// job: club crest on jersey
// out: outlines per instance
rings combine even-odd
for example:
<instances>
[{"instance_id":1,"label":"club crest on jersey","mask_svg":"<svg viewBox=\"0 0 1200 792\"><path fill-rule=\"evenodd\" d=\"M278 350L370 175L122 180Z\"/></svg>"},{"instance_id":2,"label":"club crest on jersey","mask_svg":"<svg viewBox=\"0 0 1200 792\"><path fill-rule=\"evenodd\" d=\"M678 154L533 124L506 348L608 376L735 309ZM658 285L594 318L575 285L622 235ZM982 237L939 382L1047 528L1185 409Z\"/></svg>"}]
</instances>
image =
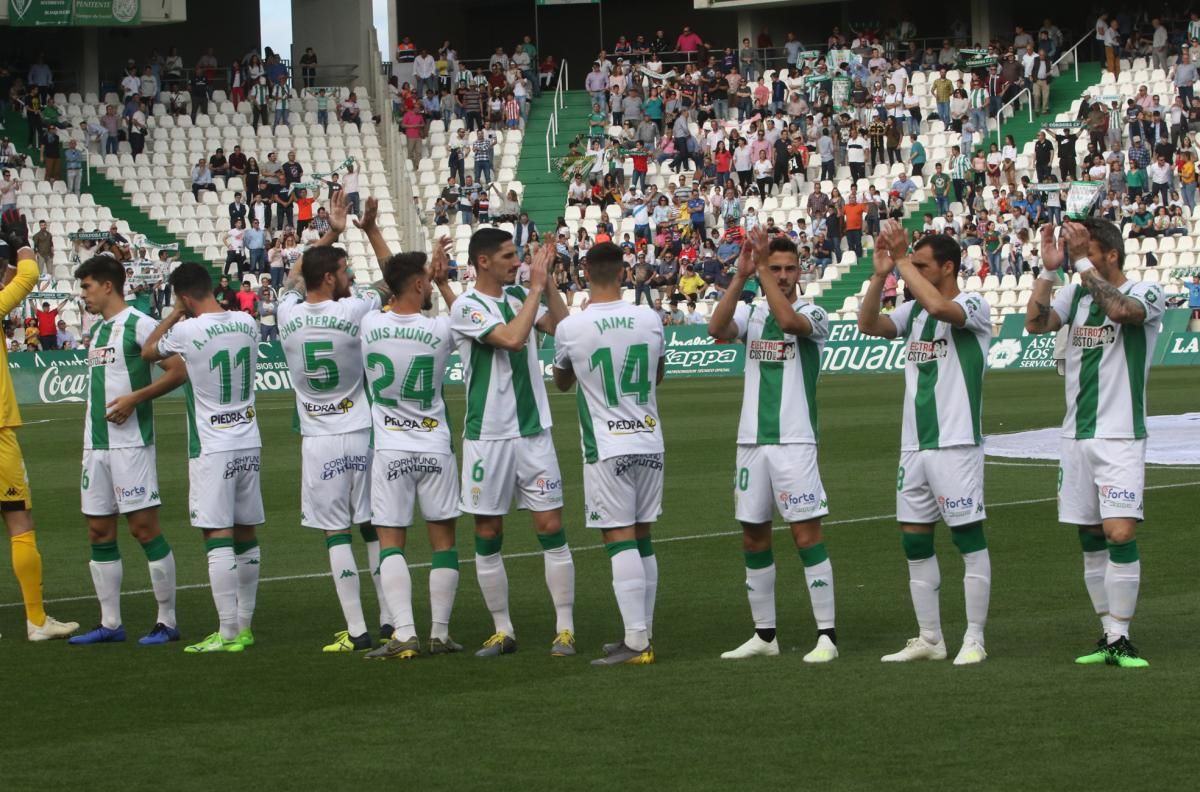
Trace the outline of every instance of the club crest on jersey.
<instances>
[{"instance_id":1,"label":"club crest on jersey","mask_svg":"<svg viewBox=\"0 0 1200 792\"><path fill-rule=\"evenodd\" d=\"M948 341L944 339L936 339L931 341L915 340L910 341L908 348L907 361L919 364L936 361L946 357L948 350Z\"/></svg>"},{"instance_id":2,"label":"club crest on jersey","mask_svg":"<svg viewBox=\"0 0 1200 792\"><path fill-rule=\"evenodd\" d=\"M481 496L481 488L477 486L473 486L470 491L471 495L472 505L478 506Z\"/></svg>"},{"instance_id":3,"label":"club crest on jersey","mask_svg":"<svg viewBox=\"0 0 1200 792\"><path fill-rule=\"evenodd\" d=\"M404 417L384 416L384 427L389 431L407 432L411 431L428 433L434 431L440 426L440 420L430 417L424 417L418 421Z\"/></svg>"},{"instance_id":4,"label":"club crest on jersey","mask_svg":"<svg viewBox=\"0 0 1200 792\"><path fill-rule=\"evenodd\" d=\"M1086 349L1092 349L1115 343L1118 329L1112 325L1103 326L1077 326L1071 328L1071 347Z\"/></svg>"},{"instance_id":5,"label":"club crest on jersey","mask_svg":"<svg viewBox=\"0 0 1200 792\"><path fill-rule=\"evenodd\" d=\"M115 363L116 357L116 351L115 347L109 347L93 347L88 350L87 361L88 367L103 366L107 366Z\"/></svg>"},{"instance_id":6,"label":"club crest on jersey","mask_svg":"<svg viewBox=\"0 0 1200 792\"><path fill-rule=\"evenodd\" d=\"M797 354L795 341L758 339L750 341L747 350L747 359L762 362L782 362L794 359Z\"/></svg>"},{"instance_id":7,"label":"club crest on jersey","mask_svg":"<svg viewBox=\"0 0 1200 792\"><path fill-rule=\"evenodd\" d=\"M349 398L345 398L335 403L315 403L303 402L303 406L306 413L311 416L318 416L342 414L348 413L354 407L354 402Z\"/></svg>"},{"instance_id":8,"label":"club crest on jersey","mask_svg":"<svg viewBox=\"0 0 1200 792\"><path fill-rule=\"evenodd\" d=\"M228 429L247 424L253 423L255 416L255 411L252 406L242 411L235 411L215 414L210 417L210 424L213 428L222 429Z\"/></svg>"},{"instance_id":9,"label":"club crest on jersey","mask_svg":"<svg viewBox=\"0 0 1200 792\"><path fill-rule=\"evenodd\" d=\"M658 420L648 414L641 419L623 419L606 421L609 433L615 436L622 436L641 433L655 433Z\"/></svg>"}]
</instances>

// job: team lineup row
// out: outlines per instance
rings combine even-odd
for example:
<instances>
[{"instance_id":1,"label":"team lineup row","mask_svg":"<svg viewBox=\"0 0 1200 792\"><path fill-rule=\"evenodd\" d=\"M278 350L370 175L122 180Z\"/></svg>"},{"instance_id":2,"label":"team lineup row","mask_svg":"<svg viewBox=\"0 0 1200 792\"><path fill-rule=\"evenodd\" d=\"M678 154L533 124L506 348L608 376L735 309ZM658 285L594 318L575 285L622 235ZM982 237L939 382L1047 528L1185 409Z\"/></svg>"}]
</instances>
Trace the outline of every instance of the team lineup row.
<instances>
[{"instance_id":1,"label":"team lineup row","mask_svg":"<svg viewBox=\"0 0 1200 792\"><path fill-rule=\"evenodd\" d=\"M420 654L404 547L417 503L427 524L432 550L430 655L461 650L447 629L459 578L454 521L463 512L474 515L476 575L495 630L476 654L490 657L517 650L502 553L503 519L513 502L532 513L556 616L555 656L575 655L573 560L562 529L562 484L551 437L547 392L537 354L538 332L555 335L554 385L577 393L584 466L585 524L603 532L625 635L606 646L596 665L651 663L657 569L650 531L661 507L664 429L655 403L664 357L662 322L653 311L620 300L620 248L597 244L587 258L591 302L574 317L547 281L554 249L546 244L534 255L528 290L512 286L519 262L510 235L496 229L477 230L468 251L479 279L458 298L446 286L447 253L390 255L368 209L360 223L383 265L384 281L356 293L345 253L334 245L346 223L345 208L335 202L330 231L295 267L279 305L280 336L293 380L302 438L301 523L323 532L346 626L325 651L368 651L368 657L407 658ZM179 640L174 617L174 561L158 527L151 400L183 384L188 405L190 522L204 531L219 629L187 652L238 652L253 644L252 622L260 556L254 527L263 521L252 375L257 347L251 318L219 309L206 269L183 264L172 276L177 308L159 325L123 304L121 268L97 257L79 268L84 301L104 319L94 331L81 489L93 547L92 573L101 607L101 624L72 643L124 640L119 611L120 563L115 544L118 513L146 549L159 606L158 623L143 643ZM1026 313L1031 333L1070 327L1058 519L1079 528L1088 591L1105 636L1077 662L1146 666L1128 639L1141 574L1134 533L1142 515L1145 382L1164 302L1157 286L1124 280L1120 234L1111 224L1089 221L1042 229L1044 266ZM946 658L938 607L939 571L932 538L934 523L945 522L963 556L968 627L955 663L984 661L991 569L983 526L982 381L991 328L984 297L958 291L959 248L931 237L909 252L902 227L889 222L876 244L875 269L858 321L862 333L907 340L897 508L919 633L885 662ZM737 432L734 517L742 523L747 589L755 633L723 658L777 654L771 521L776 511L788 522L803 564L818 635L808 663L837 658L833 574L820 527L828 508L817 465L816 386L829 317L801 298L795 245L758 231L748 234L731 287L710 316L710 335L747 345L743 403ZM375 648L365 625L349 527L369 521L368 548L388 640ZM467 388L460 474L440 387L451 349L461 356ZM883 279L897 269L914 297L888 316L878 312ZM1084 280L1050 295L1067 254ZM740 304L740 286L755 275L766 304ZM435 287L450 306L448 317L427 317ZM154 360L165 369L156 381L149 374Z\"/></svg>"}]
</instances>

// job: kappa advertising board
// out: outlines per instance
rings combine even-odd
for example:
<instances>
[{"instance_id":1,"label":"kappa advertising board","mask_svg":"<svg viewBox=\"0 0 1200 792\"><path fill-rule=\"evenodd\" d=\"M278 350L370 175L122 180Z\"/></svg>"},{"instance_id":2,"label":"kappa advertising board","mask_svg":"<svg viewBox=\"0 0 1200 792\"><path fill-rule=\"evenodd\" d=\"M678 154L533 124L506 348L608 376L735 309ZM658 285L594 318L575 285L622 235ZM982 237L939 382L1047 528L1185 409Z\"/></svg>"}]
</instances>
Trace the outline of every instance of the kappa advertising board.
<instances>
[{"instance_id":1,"label":"kappa advertising board","mask_svg":"<svg viewBox=\"0 0 1200 792\"><path fill-rule=\"evenodd\" d=\"M18 404L42 404L86 401L89 378L87 355L83 350L9 354L9 367ZM739 343L719 343L709 336L703 326L665 328L667 378L741 376L745 367L745 347ZM904 370L906 344L902 341L873 338L859 334L855 321L830 321L830 336L822 355L822 372L828 374L851 372L896 372ZM987 361L989 370L1054 369L1055 334L1027 335L1023 328L1024 315L1007 315L998 336L993 339ZM1154 365L1200 366L1200 332L1188 332L1189 311L1181 309L1167 310L1153 361ZM291 392L293 382L280 344L260 343L254 383L256 392ZM554 353L553 339L549 337L537 353L545 378L551 379ZM450 354L445 382L455 385L464 383L464 372L458 353ZM180 389L170 396L180 397Z\"/></svg>"}]
</instances>

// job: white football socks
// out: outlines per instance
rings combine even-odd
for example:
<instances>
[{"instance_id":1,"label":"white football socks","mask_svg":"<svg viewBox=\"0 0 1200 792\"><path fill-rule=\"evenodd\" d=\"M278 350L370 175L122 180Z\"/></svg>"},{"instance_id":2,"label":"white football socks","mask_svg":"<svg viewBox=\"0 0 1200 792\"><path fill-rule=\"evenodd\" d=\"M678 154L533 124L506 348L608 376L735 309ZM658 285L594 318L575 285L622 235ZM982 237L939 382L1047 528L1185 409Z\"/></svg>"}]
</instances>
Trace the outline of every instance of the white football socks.
<instances>
[{"instance_id":1,"label":"white football socks","mask_svg":"<svg viewBox=\"0 0 1200 792\"><path fill-rule=\"evenodd\" d=\"M655 554L641 556L646 583L645 592L645 615L648 637L653 638L653 625L658 583L658 566Z\"/></svg>"},{"instance_id":2,"label":"white football socks","mask_svg":"<svg viewBox=\"0 0 1200 792\"><path fill-rule=\"evenodd\" d=\"M433 554L435 566L430 571L429 584L431 615L431 626L430 637L444 641L449 639L449 624L458 586L459 578L457 551L452 549L447 551L435 551Z\"/></svg>"},{"instance_id":3,"label":"white football socks","mask_svg":"<svg viewBox=\"0 0 1200 792\"><path fill-rule=\"evenodd\" d=\"M775 563L761 568L746 568L746 582L747 594L755 629L774 629L776 625L775 591L776 569Z\"/></svg>"},{"instance_id":4,"label":"white football socks","mask_svg":"<svg viewBox=\"0 0 1200 792\"><path fill-rule=\"evenodd\" d=\"M964 577L963 581L967 622L966 637L973 639L982 646L984 642L984 629L986 624L990 599L991 573L989 550L985 549L963 554L964 568Z\"/></svg>"},{"instance_id":5,"label":"white football socks","mask_svg":"<svg viewBox=\"0 0 1200 792\"><path fill-rule=\"evenodd\" d=\"M237 618L239 631L251 630L256 604L256 598L260 575L261 551L256 539L247 546L235 543L237 570Z\"/></svg>"},{"instance_id":6,"label":"white football socks","mask_svg":"<svg viewBox=\"0 0 1200 792\"><path fill-rule=\"evenodd\" d=\"M833 629L835 625L835 606L834 583L831 562L827 558L812 566L805 566L804 571L812 609L818 630Z\"/></svg>"},{"instance_id":7,"label":"white football socks","mask_svg":"<svg viewBox=\"0 0 1200 792\"><path fill-rule=\"evenodd\" d=\"M633 542L622 542L616 544L626 546L611 555L612 584L625 629L624 643L631 649L638 651L645 650L649 644L645 614L646 592L645 570L637 551L636 546ZM610 547L610 553L615 548Z\"/></svg>"},{"instance_id":8,"label":"white football socks","mask_svg":"<svg viewBox=\"0 0 1200 792\"><path fill-rule=\"evenodd\" d=\"M509 610L508 593L508 580L502 557L499 551L488 555L475 554L476 574L484 601L493 617L495 632L516 637Z\"/></svg>"},{"instance_id":9,"label":"white football socks","mask_svg":"<svg viewBox=\"0 0 1200 792\"><path fill-rule=\"evenodd\" d=\"M415 623L412 602L412 582L405 556L402 551L389 549L379 565L380 575L380 584L386 600L388 610L395 620L393 639L406 641L416 637Z\"/></svg>"},{"instance_id":10,"label":"white football socks","mask_svg":"<svg viewBox=\"0 0 1200 792\"><path fill-rule=\"evenodd\" d=\"M176 627L175 601L176 597L176 566L173 552L168 552L167 555L157 560L148 561L151 584L158 606L156 621L172 628Z\"/></svg>"},{"instance_id":11,"label":"white football socks","mask_svg":"<svg viewBox=\"0 0 1200 792\"><path fill-rule=\"evenodd\" d=\"M101 625L114 630L122 625L120 595L123 576L123 563L119 557L112 561L90 561L89 566L101 611Z\"/></svg>"},{"instance_id":12,"label":"white football socks","mask_svg":"<svg viewBox=\"0 0 1200 792\"><path fill-rule=\"evenodd\" d=\"M922 559L909 559L910 591L921 636L929 643L938 644L942 639L940 620L939 589L941 580L939 566L935 555Z\"/></svg>"},{"instance_id":13,"label":"white football socks","mask_svg":"<svg viewBox=\"0 0 1200 792\"><path fill-rule=\"evenodd\" d=\"M575 570L569 546L562 544L561 546L543 550L545 578L556 612L556 631L561 632L565 630L574 632L573 609L575 594Z\"/></svg>"},{"instance_id":14,"label":"white football socks","mask_svg":"<svg viewBox=\"0 0 1200 792\"><path fill-rule=\"evenodd\" d=\"M381 546L379 540L367 540L366 544L368 559L368 567L379 605L380 613L380 625L389 624L395 626L388 598L384 595L384 588L382 584L381 553Z\"/></svg>"},{"instance_id":15,"label":"white football socks","mask_svg":"<svg viewBox=\"0 0 1200 792\"><path fill-rule=\"evenodd\" d=\"M1104 549L1099 551L1083 552L1084 581L1095 612L1099 616L1102 623L1102 628L1106 636L1113 634L1113 627L1109 613L1109 602L1105 579L1108 563L1108 550Z\"/></svg>"},{"instance_id":16,"label":"white football socks","mask_svg":"<svg viewBox=\"0 0 1200 792\"><path fill-rule=\"evenodd\" d=\"M219 632L222 639L233 640L238 635L238 569L231 540L218 540L210 540L210 542L224 543L210 547L207 553L209 580L213 598L219 620Z\"/></svg>"},{"instance_id":17,"label":"white football socks","mask_svg":"<svg viewBox=\"0 0 1200 792\"><path fill-rule=\"evenodd\" d=\"M1129 563L1117 563L1110 559L1106 564L1105 587L1109 604L1109 625L1106 633L1109 643L1129 636L1130 624L1135 612L1140 584L1140 560L1135 560Z\"/></svg>"},{"instance_id":18,"label":"white football socks","mask_svg":"<svg viewBox=\"0 0 1200 792\"><path fill-rule=\"evenodd\" d=\"M350 637L361 636L367 632L361 601L357 568L348 534L327 535L326 540L331 569L337 594Z\"/></svg>"}]
</instances>

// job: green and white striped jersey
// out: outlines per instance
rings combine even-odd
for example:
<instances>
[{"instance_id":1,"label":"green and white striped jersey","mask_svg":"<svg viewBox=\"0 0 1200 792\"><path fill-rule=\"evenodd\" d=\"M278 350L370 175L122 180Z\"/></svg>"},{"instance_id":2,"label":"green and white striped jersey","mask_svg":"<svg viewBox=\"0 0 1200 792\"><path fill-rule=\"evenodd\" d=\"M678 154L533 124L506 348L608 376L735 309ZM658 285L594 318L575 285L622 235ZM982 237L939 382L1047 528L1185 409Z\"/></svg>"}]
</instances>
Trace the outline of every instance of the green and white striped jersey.
<instances>
[{"instance_id":1,"label":"green and white striped jersey","mask_svg":"<svg viewBox=\"0 0 1200 792\"><path fill-rule=\"evenodd\" d=\"M1160 286L1153 283L1128 281L1118 288L1122 293L1139 301L1147 311L1144 324L1119 324L1112 321L1093 300L1086 287L1070 284L1059 290L1051 306L1069 330L1065 375L1067 408L1062 431L1063 438L1139 439L1146 437L1146 390L1152 353L1161 330L1164 296Z\"/></svg>"},{"instance_id":2,"label":"green and white striped jersey","mask_svg":"<svg viewBox=\"0 0 1200 792\"><path fill-rule=\"evenodd\" d=\"M531 331L524 347L518 352L508 352L487 344L485 339L496 327L510 322L522 308L527 292L519 286L509 286L499 298L484 295L471 287L454 302L450 312L451 324L464 370L467 400L464 437L473 440L497 440L536 435L552 426L542 367L539 360L536 329ZM536 320L540 320L548 309L543 304L538 308Z\"/></svg>"},{"instance_id":3,"label":"green and white striped jersey","mask_svg":"<svg viewBox=\"0 0 1200 792\"><path fill-rule=\"evenodd\" d=\"M623 455L664 453L663 430L657 407L656 380L659 364L665 354L662 320L649 306L636 306L620 301L592 303L581 313L567 318L558 324L555 337L555 367L574 371L577 379L576 393L584 461L590 463Z\"/></svg>"},{"instance_id":4,"label":"green and white striped jersey","mask_svg":"<svg viewBox=\"0 0 1200 792\"><path fill-rule=\"evenodd\" d=\"M93 340L87 355L89 374L84 430L84 450L99 450L151 446L155 443L153 408L152 402L148 401L139 404L132 415L121 426L106 421L107 405L113 400L151 384L151 364L141 359L142 346L156 326L154 320L130 306L111 318L98 322L91 329Z\"/></svg>"},{"instance_id":5,"label":"green and white striped jersey","mask_svg":"<svg viewBox=\"0 0 1200 792\"><path fill-rule=\"evenodd\" d=\"M374 448L448 455L452 453L447 409L443 397L443 380L452 344L449 320L445 317L430 318L419 314L397 314L390 312L371 312L362 321L362 362L371 396Z\"/></svg>"},{"instance_id":6,"label":"green and white striped jersey","mask_svg":"<svg viewBox=\"0 0 1200 792\"><path fill-rule=\"evenodd\" d=\"M962 329L934 319L914 299L902 304L889 317L896 327L898 336L906 339L905 394L903 409L901 450L906 451L980 445L982 441L981 420L985 362L992 335L989 305L983 297L973 293L962 292L953 299L966 312L966 322Z\"/></svg>"},{"instance_id":7,"label":"green and white striped jersey","mask_svg":"<svg viewBox=\"0 0 1200 792\"><path fill-rule=\"evenodd\" d=\"M164 356L179 354L185 361L188 377L184 387L187 413L189 459L217 451L241 450L261 448L261 441L256 417L254 384L257 353L258 330L255 321L247 312L221 311L179 321L158 343L159 353Z\"/></svg>"},{"instance_id":8,"label":"green and white striped jersey","mask_svg":"<svg viewBox=\"0 0 1200 792\"><path fill-rule=\"evenodd\" d=\"M295 291L280 296L277 311L279 333L295 393L301 436L335 435L369 429L371 425L371 413L363 383L361 324L368 312L379 312L381 305L380 295L372 290L357 296L314 303L307 302Z\"/></svg>"},{"instance_id":9,"label":"green and white striped jersey","mask_svg":"<svg viewBox=\"0 0 1200 792\"><path fill-rule=\"evenodd\" d=\"M746 349L743 398L737 441L740 445L816 444L819 436L816 397L816 387L821 367L821 353L829 334L828 316L825 310L798 299L792 306L795 311L808 319L814 331L808 338L783 333L767 306L739 304L734 314L739 339L744 342Z\"/></svg>"}]
</instances>

